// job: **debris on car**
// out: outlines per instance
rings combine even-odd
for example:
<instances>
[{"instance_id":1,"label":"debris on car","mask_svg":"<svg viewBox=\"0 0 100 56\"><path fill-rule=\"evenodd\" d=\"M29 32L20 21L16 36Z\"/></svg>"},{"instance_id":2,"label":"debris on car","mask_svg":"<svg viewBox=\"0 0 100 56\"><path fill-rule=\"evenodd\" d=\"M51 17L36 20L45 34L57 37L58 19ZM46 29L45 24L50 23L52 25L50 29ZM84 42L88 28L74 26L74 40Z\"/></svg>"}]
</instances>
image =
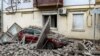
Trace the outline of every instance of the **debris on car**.
<instances>
[{"instance_id":1,"label":"debris on car","mask_svg":"<svg viewBox=\"0 0 100 56\"><path fill-rule=\"evenodd\" d=\"M25 28L22 29L19 25L18 27L18 24L12 24L15 26L11 26L8 30L7 32L2 35L1 34L0 43L0 55L3 56L100 56L100 48L99 48L100 46L95 44L95 46L93 42L94 41L86 40L78 40L65 39L66 37L64 35L50 31L49 29L50 29L48 22L44 28L42 28L33 26ZM44 44L39 43L41 42ZM14 30L14 34L13 32ZM41 49L38 49L39 48Z\"/></svg>"},{"instance_id":2,"label":"debris on car","mask_svg":"<svg viewBox=\"0 0 100 56\"><path fill-rule=\"evenodd\" d=\"M49 39L47 35L45 39L46 40L40 40L38 39L41 37L39 37L42 32L43 31L35 28L30 27L32 28L26 28L22 30L18 33L18 39L21 41L25 35L25 42L27 43L31 43L29 42L35 43L39 40L40 41L43 41L43 46L40 47L42 48L49 49L53 49L65 46L67 42L64 42L64 39L63 41L59 40L58 39L54 37L50 38ZM47 32L47 31L46 30L46 32Z\"/></svg>"}]
</instances>

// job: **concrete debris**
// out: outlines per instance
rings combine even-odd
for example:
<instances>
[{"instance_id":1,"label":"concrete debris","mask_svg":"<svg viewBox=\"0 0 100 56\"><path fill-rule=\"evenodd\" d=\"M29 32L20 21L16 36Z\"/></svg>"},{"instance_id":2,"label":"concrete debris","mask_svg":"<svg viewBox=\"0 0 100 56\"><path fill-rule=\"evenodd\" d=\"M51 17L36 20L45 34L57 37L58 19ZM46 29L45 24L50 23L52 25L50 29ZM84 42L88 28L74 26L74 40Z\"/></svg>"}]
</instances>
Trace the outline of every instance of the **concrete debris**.
<instances>
[{"instance_id":1,"label":"concrete debris","mask_svg":"<svg viewBox=\"0 0 100 56\"><path fill-rule=\"evenodd\" d=\"M0 40L0 44L8 43L15 42L17 40L18 42L17 33L23 29L16 23L14 23L7 31L7 32L1 35Z\"/></svg>"},{"instance_id":2,"label":"concrete debris","mask_svg":"<svg viewBox=\"0 0 100 56\"><path fill-rule=\"evenodd\" d=\"M45 25L46 26L44 26L42 31L37 42L37 47L35 47L39 49L42 48L41 46L45 45L43 44L45 40L47 37L47 35L50 31L50 25L49 21L50 23L50 19L49 17Z\"/></svg>"},{"instance_id":3,"label":"concrete debris","mask_svg":"<svg viewBox=\"0 0 100 56\"><path fill-rule=\"evenodd\" d=\"M17 43L8 44L4 45L0 45L0 56L93 56L100 55L100 52L95 50L94 52L93 49L91 50L92 49L88 49L86 50L87 47L84 47L85 46L87 46L85 44L81 44L82 42L75 41L75 43L73 40L73 43L68 42L70 43L62 48L54 49L51 50L47 49L48 50L44 49L35 49L35 45L33 44L25 44L25 45ZM84 49L78 49L81 48L77 46L83 46L83 47ZM92 48L96 49L94 47L90 47Z\"/></svg>"},{"instance_id":4,"label":"concrete debris","mask_svg":"<svg viewBox=\"0 0 100 56\"><path fill-rule=\"evenodd\" d=\"M5 33L1 36L0 40L0 44L7 43L7 42L11 42L12 38L7 34Z\"/></svg>"},{"instance_id":5,"label":"concrete debris","mask_svg":"<svg viewBox=\"0 0 100 56\"><path fill-rule=\"evenodd\" d=\"M17 35L16 37L17 33L21 30L21 27L12 26L7 32L8 33L5 33L1 36L0 43L5 43L6 41L6 44L0 45L0 56L100 56L100 48L99 48L100 46L95 46L92 41L86 40L81 41L83 40L79 41L80 40L72 40L66 39L68 40L64 39L67 38L63 35L58 33L55 33L51 31L50 31L48 35L47 33L48 38L53 38L51 37L58 39L60 40L58 41L65 41L63 42L67 43L67 45L62 47L63 48L53 49L36 49L37 45L36 47L37 43L36 44L34 43L35 44L31 43L25 44L25 38L22 39L22 41L18 41L14 40L16 39ZM35 28L41 30L41 28L31 26L31 27L28 28ZM41 36L44 35L42 32ZM39 40L38 43L40 44ZM45 33L45 28L44 31ZM14 35L13 33L14 30ZM15 39L13 39L14 37Z\"/></svg>"}]
</instances>

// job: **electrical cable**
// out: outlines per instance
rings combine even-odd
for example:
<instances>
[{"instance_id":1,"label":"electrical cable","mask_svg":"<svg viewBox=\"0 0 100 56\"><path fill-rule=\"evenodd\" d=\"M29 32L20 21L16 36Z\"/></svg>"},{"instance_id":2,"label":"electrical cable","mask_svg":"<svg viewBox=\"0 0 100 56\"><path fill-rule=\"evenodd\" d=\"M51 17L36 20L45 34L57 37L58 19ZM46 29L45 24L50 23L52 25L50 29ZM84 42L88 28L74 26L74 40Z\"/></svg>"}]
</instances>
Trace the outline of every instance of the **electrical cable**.
<instances>
[{"instance_id":1,"label":"electrical cable","mask_svg":"<svg viewBox=\"0 0 100 56\"><path fill-rule=\"evenodd\" d=\"M55 8L58 8L59 2L59 0L57 0L57 7Z\"/></svg>"}]
</instances>

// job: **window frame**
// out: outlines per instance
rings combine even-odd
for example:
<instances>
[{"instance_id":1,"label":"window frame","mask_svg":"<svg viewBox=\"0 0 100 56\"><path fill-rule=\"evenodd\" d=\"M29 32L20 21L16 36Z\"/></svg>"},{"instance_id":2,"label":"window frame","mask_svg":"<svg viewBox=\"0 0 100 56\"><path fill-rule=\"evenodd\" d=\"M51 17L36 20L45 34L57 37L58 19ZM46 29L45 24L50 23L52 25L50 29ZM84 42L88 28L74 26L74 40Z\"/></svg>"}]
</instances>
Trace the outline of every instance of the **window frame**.
<instances>
[{"instance_id":1,"label":"window frame","mask_svg":"<svg viewBox=\"0 0 100 56\"><path fill-rule=\"evenodd\" d=\"M73 13L72 14L72 31L81 32L85 32L85 13L83 12L75 12ZM83 28L81 29L77 28L76 30L74 27L74 17L75 13L77 15L83 15Z\"/></svg>"},{"instance_id":2,"label":"window frame","mask_svg":"<svg viewBox=\"0 0 100 56\"><path fill-rule=\"evenodd\" d=\"M27 3L31 2L31 0L27 1L29 0L23 0L23 3Z\"/></svg>"},{"instance_id":3,"label":"window frame","mask_svg":"<svg viewBox=\"0 0 100 56\"><path fill-rule=\"evenodd\" d=\"M20 3L22 1L20 0L12 0L12 4L16 3ZM7 2L10 6L11 3L11 0L10 0Z\"/></svg>"},{"instance_id":4,"label":"window frame","mask_svg":"<svg viewBox=\"0 0 100 56\"><path fill-rule=\"evenodd\" d=\"M51 17L52 15L56 15L57 18L58 18L57 15L58 14L44 14L42 15L43 21L43 27L44 25L44 20L43 16L50 16ZM50 29L57 29L58 25L58 21L57 22L57 23L56 27L51 27L51 19L50 20ZM56 19L57 21L59 19Z\"/></svg>"}]
</instances>

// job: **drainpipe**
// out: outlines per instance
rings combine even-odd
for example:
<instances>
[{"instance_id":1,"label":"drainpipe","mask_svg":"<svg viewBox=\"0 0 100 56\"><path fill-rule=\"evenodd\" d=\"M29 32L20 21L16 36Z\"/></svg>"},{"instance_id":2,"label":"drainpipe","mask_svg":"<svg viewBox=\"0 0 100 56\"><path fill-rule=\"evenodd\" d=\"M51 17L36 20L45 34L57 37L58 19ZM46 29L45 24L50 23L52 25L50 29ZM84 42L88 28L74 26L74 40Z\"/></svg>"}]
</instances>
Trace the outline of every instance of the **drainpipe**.
<instances>
[{"instance_id":1,"label":"drainpipe","mask_svg":"<svg viewBox=\"0 0 100 56\"><path fill-rule=\"evenodd\" d=\"M0 23L1 21L0 26L1 24L0 28L2 29L0 29L2 33L3 31L3 0L1 0L1 19Z\"/></svg>"},{"instance_id":2,"label":"drainpipe","mask_svg":"<svg viewBox=\"0 0 100 56\"><path fill-rule=\"evenodd\" d=\"M94 45L95 47L96 45L95 46L96 42L96 24L97 14L95 13L93 14L94 16L93 23L94 21L93 26L94 24L93 29L94 27L93 32L93 37L94 41L93 39ZM94 9L96 9L96 4L94 4Z\"/></svg>"},{"instance_id":3,"label":"drainpipe","mask_svg":"<svg viewBox=\"0 0 100 56\"><path fill-rule=\"evenodd\" d=\"M94 24L93 29L93 40L94 46L96 44L95 39L96 41L96 15L98 14L94 13L94 17L93 22L94 20L93 26ZM91 5L90 7L91 3L91 0L89 0L89 11L91 8ZM89 15L91 15L90 10L89 13ZM95 5L94 4L94 6L95 6Z\"/></svg>"},{"instance_id":4,"label":"drainpipe","mask_svg":"<svg viewBox=\"0 0 100 56\"><path fill-rule=\"evenodd\" d=\"M94 15L94 31L93 29L94 33L93 31L94 35L93 33L94 37L93 35L94 39L94 44L95 46L96 34L96 12Z\"/></svg>"}]
</instances>

